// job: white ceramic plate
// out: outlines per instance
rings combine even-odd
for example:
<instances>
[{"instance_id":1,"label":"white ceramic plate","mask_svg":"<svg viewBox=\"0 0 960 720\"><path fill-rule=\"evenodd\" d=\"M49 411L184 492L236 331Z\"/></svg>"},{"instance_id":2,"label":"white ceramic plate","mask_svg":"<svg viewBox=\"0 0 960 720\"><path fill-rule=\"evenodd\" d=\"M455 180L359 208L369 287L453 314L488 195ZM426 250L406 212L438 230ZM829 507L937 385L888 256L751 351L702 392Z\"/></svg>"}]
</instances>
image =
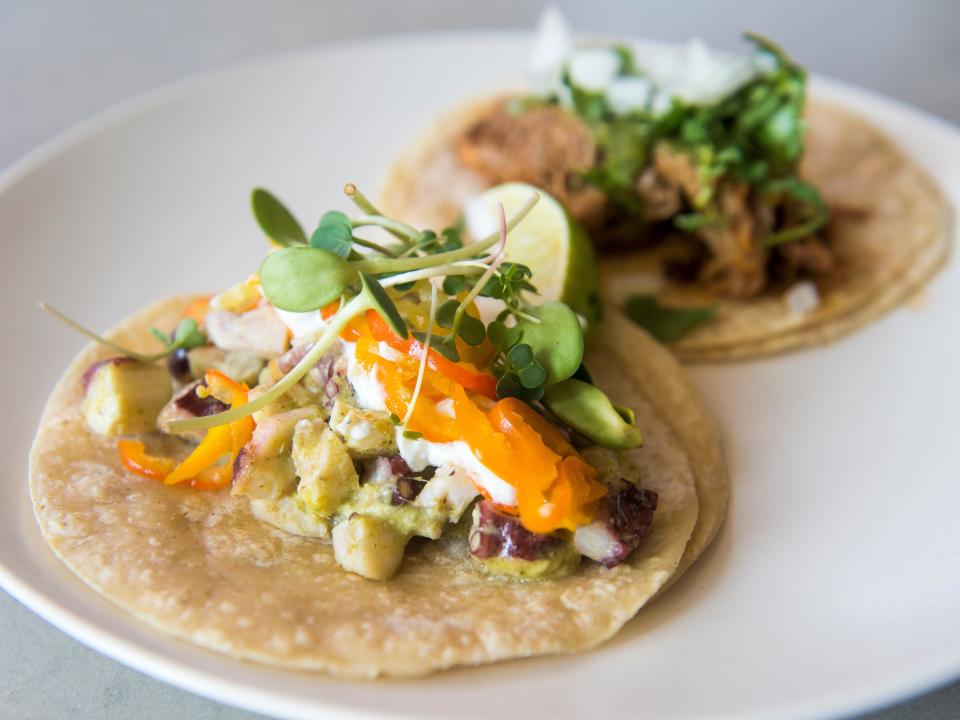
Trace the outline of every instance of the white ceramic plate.
<instances>
[{"instance_id":1,"label":"white ceramic plate","mask_svg":"<svg viewBox=\"0 0 960 720\"><path fill-rule=\"evenodd\" d=\"M380 40L288 55L218 72L130 102L43 147L0 179L0 311L5 363L0 441L4 503L0 504L0 558L3 586L39 614L89 645L148 674L223 701L278 716L400 717L497 716L799 717L860 711L960 676L960 533L956 532L960 492L956 436L960 421L960 346L956 310L960 305L960 272L955 264L936 279L922 299L835 345L767 361L697 369L693 373L726 431L734 488L732 509L724 533L687 577L596 652L449 672L424 681L359 684L241 664L157 634L138 624L79 583L48 551L33 520L26 484L26 452L45 397L81 341L35 309L42 298L104 328L153 298L183 291L218 288L250 272L265 247L247 209L248 190L259 183L273 189L305 219L344 203L339 188L353 180L372 193L388 160L434 112L472 94L512 83L529 47L527 37L507 34L461 34ZM834 83L817 81L813 91L852 106L889 131L937 177L956 204L960 199L960 137L954 129L908 108Z\"/></svg>"}]
</instances>

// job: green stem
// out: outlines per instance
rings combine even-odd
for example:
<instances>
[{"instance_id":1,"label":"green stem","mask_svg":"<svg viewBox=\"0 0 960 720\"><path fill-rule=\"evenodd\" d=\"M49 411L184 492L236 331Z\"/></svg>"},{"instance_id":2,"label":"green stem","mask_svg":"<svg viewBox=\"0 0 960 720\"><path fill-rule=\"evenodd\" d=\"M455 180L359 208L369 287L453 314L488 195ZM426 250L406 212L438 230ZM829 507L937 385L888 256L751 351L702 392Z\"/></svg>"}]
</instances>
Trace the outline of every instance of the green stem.
<instances>
[{"instance_id":1,"label":"green stem","mask_svg":"<svg viewBox=\"0 0 960 720\"><path fill-rule=\"evenodd\" d=\"M509 310L510 309L511 313L520 318L531 322L535 324L541 324L542 320L521 310L517 307L508 305Z\"/></svg>"},{"instance_id":2,"label":"green stem","mask_svg":"<svg viewBox=\"0 0 960 720\"><path fill-rule=\"evenodd\" d=\"M41 302L38 307L62 322L75 331L93 341L125 356L144 362L153 362L169 355L169 350L154 354L144 354L128 349L105 338L84 327L51 306Z\"/></svg>"},{"instance_id":3,"label":"green stem","mask_svg":"<svg viewBox=\"0 0 960 720\"><path fill-rule=\"evenodd\" d=\"M354 183L347 183L344 187L344 193L365 213L371 215L383 215L365 196Z\"/></svg>"},{"instance_id":4,"label":"green stem","mask_svg":"<svg viewBox=\"0 0 960 720\"><path fill-rule=\"evenodd\" d=\"M500 230L498 230L482 240L465 246L459 249L425 257L392 259L386 258L377 258L350 263L359 272L365 272L373 275L395 272L404 272L442 265L458 261L471 259L492 247L499 241ZM508 232L514 228L532 209L539 199L539 193L533 193L530 198L513 216L508 222L506 227Z\"/></svg>"},{"instance_id":5,"label":"green stem","mask_svg":"<svg viewBox=\"0 0 960 720\"><path fill-rule=\"evenodd\" d=\"M391 258L395 258L398 257L396 253L388 248L369 240L355 236L353 235L352 240L354 244L376 251Z\"/></svg>"},{"instance_id":6,"label":"green stem","mask_svg":"<svg viewBox=\"0 0 960 720\"><path fill-rule=\"evenodd\" d=\"M360 210L369 215L377 215L382 216L383 214L353 183L349 183L344 186L344 192L357 206ZM408 244L408 239L406 234L387 228L388 231L406 244Z\"/></svg>"},{"instance_id":7,"label":"green stem","mask_svg":"<svg viewBox=\"0 0 960 720\"><path fill-rule=\"evenodd\" d=\"M368 214L351 219L352 227L375 226L383 227L404 241L408 245L420 237L421 233L410 225L375 214Z\"/></svg>"},{"instance_id":8,"label":"green stem","mask_svg":"<svg viewBox=\"0 0 960 720\"><path fill-rule=\"evenodd\" d=\"M431 297L429 311L429 320L418 371L417 379L410 403L401 424L403 431L405 431L414 411L421 390L431 345L433 334L436 315L437 293L436 284L431 285Z\"/></svg>"},{"instance_id":9,"label":"green stem","mask_svg":"<svg viewBox=\"0 0 960 720\"><path fill-rule=\"evenodd\" d=\"M374 307L365 293L355 297L335 314L321 336L304 358L278 382L262 395L243 405L211 416L193 418L170 423L170 433L179 433L203 430L237 421L265 407L288 391L308 373L316 364L337 338L339 334L353 318Z\"/></svg>"},{"instance_id":10,"label":"green stem","mask_svg":"<svg viewBox=\"0 0 960 720\"><path fill-rule=\"evenodd\" d=\"M418 242L406 249L399 257L405 258L422 251L426 248L439 242L440 238L438 237L434 237L427 240Z\"/></svg>"},{"instance_id":11,"label":"green stem","mask_svg":"<svg viewBox=\"0 0 960 720\"><path fill-rule=\"evenodd\" d=\"M385 287L389 287L432 277L438 277L453 274L461 274L465 275L478 274L483 271L474 267L461 267L456 264L452 264L436 267L430 267L423 269L399 274L381 279L380 284Z\"/></svg>"},{"instance_id":12,"label":"green stem","mask_svg":"<svg viewBox=\"0 0 960 720\"><path fill-rule=\"evenodd\" d=\"M762 244L766 247L773 247L798 240L811 235L826 223L826 212L803 223L769 235L763 238Z\"/></svg>"}]
</instances>

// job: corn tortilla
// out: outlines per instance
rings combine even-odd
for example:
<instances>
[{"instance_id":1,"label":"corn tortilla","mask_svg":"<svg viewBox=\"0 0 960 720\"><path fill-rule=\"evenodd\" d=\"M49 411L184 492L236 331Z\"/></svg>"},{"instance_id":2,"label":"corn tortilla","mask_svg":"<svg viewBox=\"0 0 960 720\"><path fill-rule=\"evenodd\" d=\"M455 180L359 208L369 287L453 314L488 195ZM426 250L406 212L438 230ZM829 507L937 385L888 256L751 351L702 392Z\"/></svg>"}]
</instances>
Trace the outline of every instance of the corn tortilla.
<instances>
[{"instance_id":1,"label":"corn tortilla","mask_svg":"<svg viewBox=\"0 0 960 720\"><path fill-rule=\"evenodd\" d=\"M830 229L832 246L843 268L840 277L821 292L821 303L812 313L802 314L792 311L780 290L742 301L727 300L695 286L672 283L661 276L658 249L601 257L602 291L610 315L619 311L630 294L654 291L662 303L673 306L716 306L716 318L694 329L670 347L682 360L690 362L736 360L767 355L829 342L853 332L905 301L928 281L949 257L952 239L952 210L934 181L890 139L864 119L836 105L811 100L806 111L810 129L800 175L820 189L834 212ZM464 200L486 187L482 178L459 165L452 149L454 140L473 122L502 100L502 96L466 104L439 119L398 158L386 177L381 193L381 204L387 212L414 219L425 226L440 226L456 221Z\"/></svg>"},{"instance_id":2,"label":"corn tortilla","mask_svg":"<svg viewBox=\"0 0 960 720\"><path fill-rule=\"evenodd\" d=\"M634 407L647 444L630 455L642 473L642 485L659 493L659 504L650 533L627 562L611 570L585 560L570 578L527 583L492 580L470 568L464 540L412 543L397 576L385 582L372 582L338 568L328 545L284 533L253 518L245 498L231 496L228 490L202 492L140 478L125 471L117 459L116 440L91 433L79 410L82 371L109 353L93 345L74 360L48 401L30 457L30 488L37 520L51 548L75 574L107 599L162 632L235 657L277 667L322 671L348 678L415 677L454 666L589 649L608 639L692 560L686 548L702 549L704 533L699 531L697 490L705 481L726 491L726 476L716 430L672 357L638 330L632 329L614 345L602 334L589 358L596 378L620 402ZM164 299L134 315L109 334L112 339L136 349L151 347L148 326L171 327L191 298ZM181 442L157 435L147 439L153 451L174 451L159 444ZM720 523L716 504L708 503L712 526Z\"/></svg>"}]
</instances>

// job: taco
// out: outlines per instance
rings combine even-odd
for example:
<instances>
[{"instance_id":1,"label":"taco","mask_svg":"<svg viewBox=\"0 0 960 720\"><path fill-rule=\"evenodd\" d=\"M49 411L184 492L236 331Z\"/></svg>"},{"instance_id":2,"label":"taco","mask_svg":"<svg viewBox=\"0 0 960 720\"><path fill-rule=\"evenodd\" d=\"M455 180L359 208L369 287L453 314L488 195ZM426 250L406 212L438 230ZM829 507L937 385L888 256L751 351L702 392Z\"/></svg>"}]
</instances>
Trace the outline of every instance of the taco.
<instances>
[{"instance_id":1,"label":"taco","mask_svg":"<svg viewBox=\"0 0 960 720\"><path fill-rule=\"evenodd\" d=\"M386 177L380 198L384 209L430 224L453 223L483 190L502 183L525 182L551 192L590 236L601 255L604 300L665 341L684 360L726 360L768 354L829 341L853 331L914 294L947 259L950 247L950 209L933 180L876 128L843 108L819 101L806 102L806 73L768 40L750 34L753 51L740 57L712 52L696 40L678 49L599 44L575 47L562 20L548 14L535 52L531 87L472 101L439 118L400 156Z\"/></svg>"},{"instance_id":2,"label":"taco","mask_svg":"<svg viewBox=\"0 0 960 720\"><path fill-rule=\"evenodd\" d=\"M73 361L48 402L31 454L30 487L37 519L48 543L68 567L97 592L158 630L232 656L280 667L319 670L346 677L418 676L454 666L591 648L607 639L693 562L715 535L725 514L729 486L718 433L700 399L671 355L642 331L617 318L594 330L586 350L579 318L562 302L532 305L523 298L536 279L527 268L502 261L508 232L523 210L482 243L463 246L454 228L437 235L383 217L350 185L365 214L352 220L340 212L326 213L309 239L289 212L264 190L253 193L256 216L275 244L256 275L212 297L175 297L138 311L103 338L66 321L98 341ZM353 234L363 225L380 225L396 235L376 241Z\"/></svg>"}]
</instances>

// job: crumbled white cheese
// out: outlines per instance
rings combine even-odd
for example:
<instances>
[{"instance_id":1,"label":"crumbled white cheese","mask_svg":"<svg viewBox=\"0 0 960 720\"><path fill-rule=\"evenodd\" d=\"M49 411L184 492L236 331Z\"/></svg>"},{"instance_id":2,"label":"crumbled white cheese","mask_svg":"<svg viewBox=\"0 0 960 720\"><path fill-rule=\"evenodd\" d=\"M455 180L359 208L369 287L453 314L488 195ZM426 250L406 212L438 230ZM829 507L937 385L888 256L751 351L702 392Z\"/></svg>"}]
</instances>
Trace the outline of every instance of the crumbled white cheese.
<instances>
[{"instance_id":1,"label":"crumbled white cheese","mask_svg":"<svg viewBox=\"0 0 960 720\"><path fill-rule=\"evenodd\" d=\"M555 96L562 105L573 106L570 90L563 82L564 69L568 72L570 83L584 91L605 93L613 113L626 114L649 106L652 112L659 115L669 109L673 97L690 104L707 105L723 99L757 77L771 71L776 62L768 53L756 52L734 54L712 50L699 38L679 47L641 46L633 48L636 71L643 77L618 77L621 70L621 57L610 47L575 47L569 24L556 9L550 8L540 18L529 67L533 92L539 96Z\"/></svg>"},{"instance_id":2,"label":"crumbled white cheese","mask_svg":"<svg viewBox=\"0 0 960 720\"><path fill-rule=\"evenodd\" d=\"M653 97L650 108L653 114L659 116L671 109L673 101L669 93L658 90Z\"/></svg>"},{"instance_id":3,"label":"crumbled white cheese","mask_svg":"<svg viewBox=\"0 0 960 720\"><path fill-rule=\"evenodd\" d=\"M794 284L784 293L784 298L791 312L798 315L808 315L817 309L820 304L820 298L818 290L815 284L809 281L802 281Z\"/></svg>"},{"instance_id":4,"label":"crumbled white cheese","mask_svg":"<svg viewBox=\"0 0 960 720\"><path fill-rule=\"evenodd\" d=\"M322 318L319 310L307 312L293 312L276 309L278 316L292 334L294 344L299 345L303 341L313 340L321 334L326 327L326 323Z\"/></svg>"},{"instance_id":5,"label":"crumbled white cheese","mask_svg":"<svg viewBox=\"0 0 960 720\"><path fill-rule=\"evenodd\" d=\"M439 443L431 442L422 438L413 438L405 437L398 427L397 440L400 455L413 471L419 471L429 466L439 467L450 463L464 468L474 485L483 489L496 503L511 506L516 505L516 491L514 487L488 469L474 454L466 442Z\"/></svg>"},{"instance_id":6,"label":"crumbled white cheese","mask_svg":"<svg viewBox=\"0 0 960 720\"><path fill-rule=\"evenodd\" d=\"M386 394L384 388L372 373L365 370L357 361L355 355L355 343L344 342L345 350L345 356L347 360L347 378L353 388L358 403L362 409L386 411Z\"/></svg>"}]
</instances>

